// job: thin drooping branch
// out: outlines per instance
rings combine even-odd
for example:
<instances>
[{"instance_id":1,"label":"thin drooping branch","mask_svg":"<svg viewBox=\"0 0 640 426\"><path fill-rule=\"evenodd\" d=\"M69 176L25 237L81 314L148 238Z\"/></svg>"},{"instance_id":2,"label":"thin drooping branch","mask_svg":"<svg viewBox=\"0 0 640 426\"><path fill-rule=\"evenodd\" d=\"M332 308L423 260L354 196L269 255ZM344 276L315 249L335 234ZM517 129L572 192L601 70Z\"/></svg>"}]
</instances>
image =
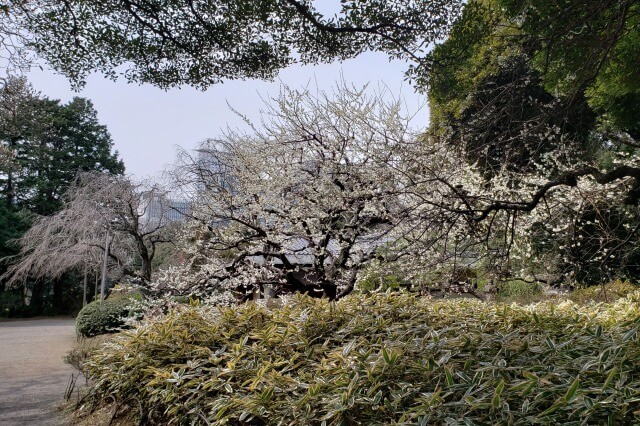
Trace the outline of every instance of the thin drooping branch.
<instances>
[{"instance_id":1,"label":"thin drooping branch","mask_svg":"<svg viewBox=\"0 0 640 426\"><path fill-rule=\"evenodd\" d=\"M135 275L147 282L151 279L151 263L155 254L155 244L171 240L171 232L167 226L169 222L162 202L166 193L157 187L134 183L125 177L99 173L81 173L66 193L63 207L58 213L48 216L39 217L25 235L17 241L22 251L14 258L8 259L10 265L4 277L11 283L20 283L30 278L57 277L65 272L90 265L95 269L99 268L106 251L105 238L110 240L108 255L113 270L124 274ZM157 211L155 215L145 214L153 202ZM137 273L133 267L137 256L141 264Z\"/></svg>"}]
</instances>

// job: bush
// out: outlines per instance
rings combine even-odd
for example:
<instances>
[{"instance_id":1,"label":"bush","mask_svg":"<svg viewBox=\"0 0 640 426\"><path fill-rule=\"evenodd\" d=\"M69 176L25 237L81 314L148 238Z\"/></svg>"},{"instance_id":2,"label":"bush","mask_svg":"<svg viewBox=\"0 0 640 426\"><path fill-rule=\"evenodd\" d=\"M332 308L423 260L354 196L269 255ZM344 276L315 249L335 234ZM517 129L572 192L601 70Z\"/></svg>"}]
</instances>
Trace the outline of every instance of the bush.
<instances>
[{"instance_id":1,"label":"bush","mask_svg":"<svg viewBox=\"0 0 640 426\"><path fill-rule=\"evenodd\" d=\"M407 294L355 295L336 303L297 296L282 308L271 311L252 303L236 308L179 307L165 316L144 322L138 329L122 332L84 364L94 384L86 408L97 409L113 403L124 416L136 416L140 424L217 424L250 425L305 424L311 425L368 424L638 424L640 409L640 346L637 335L640 322L640 292L612 303L580 305L567 301L559 303L545 302L528 306L486 303L466 299L434 301Z\"/></svg>"},{"instance_id":2,"label":"bush","mask_svg":"<svg viewBox=\"0 0 640 426\"><path fill-rule=\"evenodd\" d=\"M141 313L142 307L139 301L139 297L125 297L116 299L107 299L102 302L96 301L88 304L80 311L76 319L76 328L77 332L86 337L92 337L97 335L115 332L125 327L127 318L135 317Z\"/></svg>"},{"instance_id":3,"label":"bush","mask_svg":"<svg viewBox=\"0 0 640 426\"><path fill-rule=\"evenodd\" d=\"M580 288L570 294L569 299L577 303L583 303L587 301L609 302L626 296L638 290L638 286L627 281L616 280L603 286L595 286Z\"/></svg>"},{"instance_id":4,"label":"bush","mask_svg":"<svg viewBox=\"0 0 640 426\"><path fill-rule=\"evenodd\" d=\"M0 317L28 317L33 315L31 307L24 304L24 297L20 291L8 290L0 291Z\"/></svg>"},{"instance_id":5,"label":"bush","mask_svg":"<svg viewBox=\"0 0 640 426\"><path fill-rule=\"evenodd\" d=\"M499 289L498 294L499 299L505 302L510 302L529 303L539 301L543 299L545 295L541 286L537 283L531 283L520 280L513 280L509 281L504 281L497 284Z\"/></svg>"},{"instance_id":6,"label":"bush","mask_svg":"<svg viewBox=\"0 0 640 426\"><path fill-rule=\"evenodd\" d=\"M378 272L370 272L357 282L357 289L364 292L377 291L388 291L386 290L398 291L403 287L407 287L407 283L396 274L387 274L383 275Z\"/></svg>"}]
</instances>

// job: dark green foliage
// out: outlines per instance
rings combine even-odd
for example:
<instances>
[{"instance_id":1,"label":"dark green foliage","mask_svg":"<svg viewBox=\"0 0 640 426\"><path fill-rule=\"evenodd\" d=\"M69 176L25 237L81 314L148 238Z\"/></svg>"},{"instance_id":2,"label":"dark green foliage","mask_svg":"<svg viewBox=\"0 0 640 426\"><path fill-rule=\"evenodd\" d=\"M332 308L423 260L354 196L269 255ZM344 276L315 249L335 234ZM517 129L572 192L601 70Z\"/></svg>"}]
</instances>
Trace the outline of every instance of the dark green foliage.
<instances>
[{"instance_id":1,"label":"dark green foliage","mask_svg":"<svg viewBox=\"0 0 640 426\"><path fill-rule=\"evenodd\" d=\"M97 301L90 303L79 312L76 321L76 328L77 332L86 337L91 337L102 334L113 333L126 326L126 319L130 317L134 317L141 313L141 307L139 304L139 297L123 297L116 299L107 299L101 302Z\"/></svg>"},{"instance_id":2,"label":"dark green foliage","mask_svg":"<svg viewBox=\"0 0 640 426\"><path fill-rule=\"evenodd\" d=\"M6 290L0 292L0 317L7 317L11 318L16 317L28 317L33 315L31 308L24 303L24 298L22 295L22 289L18 290Z\"/></svg>"},{"instance_id":3,"label":"dark green foliage","mask_svg":"<svg viewBox=\"0 0 640 426\"><path fill-rule=\"evenodd\" d=\"M413 59L432 42L442 39L463 5L459 0L432 1L422 0L406 1L358 0L340 3L337 13L325 13L313 2L294 0L226 0L191 2L141 0L132 5L114 0L95 2L73 0L62 3L39 1L29 7L29 18L24 23L35 36L32 42L38 52L58 70L80 83L91 71L98 70L116 79L118 66L127 66L124 77L131 81L151 83L163 87L187 85L206 87L226 79L274 78L279 70L295 62L318 63L348 59L370 50L387 53L391 58ZM17 0L9 2L21 8L22 2Z\"/></svg>"},{"instance_id":4,"label":"dark green foliage","mask_svg":"<svg viewBox=\"0 0 640 426\"><path fill-rule=\"evenodd\" d=\"M518 21L523 31L523 41L529 46L537 68L543 73L545 87L550 91L569 97L585 91L590 105L607 120L623 131L629 132L634 138L640 137L640 71L637 64L637 59L640 52L640 35L638 28L640 21L640 4L634 0L595 0L591 1L569 0L499 0L498 4L502 7L509 19Z\"/></svg>"},{"instance_id":5,"label":"dark green foliage","mask_svg":"<svg viewBox=\"0 0 640 426\"><path fill-rule=\"evenodd\" d=\"M106 127L98 122L97 113L88 99L76 98L66 104L47 98L34 91L25 78L8 77L0 88L0 230L0 257L5 259L0 268L0 274L4 273L8 264L16 259L6 258L18 254L19 248L12 241L23 236L37 215L49 215L56 212L62 205L62 196L79 172L92 170L120 174L125 171L117 152L112 153L113 143ZM53 281L27 280L26 287L31 289L33 294L29 308L23 306L19 309L24 314L52 313L67 314L78 312L81 294L77 287L81 279L76 274L69 274ZM5 291L5 283L0 281L0 293Z\"/></svg>"},{"instance_id":6,"label":"dark green foliage","mask_svg":"<svg viewBox=\"0 0 640 426\"><path fill-rule=\"evenodd\" d=\"M71 102L61 105L56 101L51 103L51 124L46 130L46 134L40 136L38 148L29 147L25 155L37 158L37 162L32 161L21 166L29 170L21 185L23 192L35 195L23 198L26 207L39 214L51 214L59 209L62 194L75 178L78 172L95 171L108 171L115 174L124 173L124 166L117 153L111 153L113 143L106 127L98 122L96 112L91 101L76 96Z\"/></svg>"},{"instance_id":7,"label":"dark green foliage","mask_svg":"<svg viewBox=\"0 0 640 426\"><path fill-rule=\"evenodd\" d=\"M28 211L22 210L18 210L12 207L8 206L4 203L0 202L0 258L16 255L20 249L11 241L21 237L31 224L32 216ZM0 267L0 270L4 269Z\"/></svg>"},{"instance_id":8,"label":"dark green foliage","mask_svg":"<svg viewBox=\"0 0 640 426\"><path fill-rule=\"evenodd\" d=\"M640 77L635 59L640 48L640 38L637 31L640 7L637 2L600 0L589 2L578 0L476 0L468 3L461 18L455 25L448 39L429 55L435 66L428 79L432 116L432 132L442 137L447 129L452 129L451 142L458 145L464 140L463 151L472 162L480 162L484 168L495 169L503 165L515 171L527 171L531 161L539 160L539 156L561 145L569 146L574 159L595 158L604 147L590 144L589 135L597 129L606 131L611 138L619 131L629 132L631 138L637 138L640 103Z\"/></svg>"},{"instance_id":9,"label":"dark green foliage","mask_svg":"<svg viewBox=\"0 0 640 426\"><path fill-rule=\"evenodd\" d=\"M60 208L62 195L80 171L108 171L115 174L124 173L124 167L116 152L112 153L113 142L105 126L98 123L97 114L89 100L77 97L67 104L44 97L34 91L24 79L10 78L0 90L0 144L12 160L3 166L0 180L6 204L20 207L41 215L52 214Z\"/></svg>"},{"instance_id":10,"label":"dark green foliage","mask_svg":"<svg viewBox=\"0 0 640 426\"><path fill-rule=\"evenodd\" d=\"M142 424L231 424L236 425L297 424L304 425L381 424L636 424L640 407L639 293L610 304L545 303L529 306L491 304L467 300L432 301L405 294L366 296L353 295L336 303L301 297L273 312L253 304L226 309L183 307L116 337L83 365L93 383L89 408L113 403L126 415L136 416Z\"/></svg>"},{"instance_id":11,"label":"dark green foliage","mask_svg":"<svg viewBox=\"0 0 640 426\"><path fill-rule=\"evenodd\" d=\"M436 64L429 81L429 96L432 112L431 133L459 149L469 162L478 165L488 179L502 169L518 175L532 172L545 155L557 149L559 140L572 155L562 160L569 163L587 159L592 153L589 135L595 124L595 114L588 108L583 92L564 99L544 88L545 75L535 67L531 52L522 29L511 23L497 1L484 2L475 1L470 3L447 41L436 48L431 55ZM549 178L555 177L551 168Z\"/></svg>"},{"instance_id":12,"label":"dark green foliage","mask_svg":"<svg viewBox=\"0 0 640 426\"><path fill-rule=\"evenodd\" d=\"M435 66L429 77L430 99L435 105L442 106L454 99L459 106L465 98L476 91L480 80L495 73L503 58L509 55L525 55L542 80L542 86L546 92L571 103L585 99L601 119L638 138L638 101L640 94L640 77L636 59L640 48L640 37L637 29L640 19L640 5L635 0L596 0L592 1L570 0L476 0L468 2L461 18L455 25L449 38L429 55ZM520 103L522 98L513 98L514 103Z\"/></svg>"}]
</instances>

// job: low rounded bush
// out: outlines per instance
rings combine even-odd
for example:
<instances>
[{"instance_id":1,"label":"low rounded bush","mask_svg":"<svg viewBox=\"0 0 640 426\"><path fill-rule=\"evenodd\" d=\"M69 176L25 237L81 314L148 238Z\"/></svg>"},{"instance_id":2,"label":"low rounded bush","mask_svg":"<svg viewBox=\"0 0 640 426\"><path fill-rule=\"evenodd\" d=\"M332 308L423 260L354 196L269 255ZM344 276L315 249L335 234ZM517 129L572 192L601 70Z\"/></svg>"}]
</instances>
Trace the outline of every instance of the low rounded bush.
<instances>
[{"instance_id":1,"label":"low rounded bush","mask_svg":"<svg viewBox=\"0 0 640 426\"><path fill-rule=\"evenodd\" d=\"M127 318L135 317L141 313L142 308L138 297L124 297L116 299L108 299L101 302L97 301L88 304L80 311L76 319L76 330L82 335L86 337L92 337L97 335L115 332L125 327Z\"/></svg>"}]
</instances>

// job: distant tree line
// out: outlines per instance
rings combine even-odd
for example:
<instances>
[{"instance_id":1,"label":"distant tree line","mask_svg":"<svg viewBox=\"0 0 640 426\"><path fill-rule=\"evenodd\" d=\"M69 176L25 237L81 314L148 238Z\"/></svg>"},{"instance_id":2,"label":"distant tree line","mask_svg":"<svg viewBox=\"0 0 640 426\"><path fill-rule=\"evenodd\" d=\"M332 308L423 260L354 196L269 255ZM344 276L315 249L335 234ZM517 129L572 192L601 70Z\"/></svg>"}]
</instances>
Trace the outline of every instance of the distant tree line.
<instances>
[{"instance_id":1,"label":"distant tree line","mask_svg":"<svg viewBox=\"0 0 640 426\"><path fill-rule=\"evenodd\" d=\"M119 174L124 173L124 164L113 150L113 142L106 126L99 123L95 109L89 100L77 97L67 103L49 98L35 91L25 78L8 77L0 88L0 203L0 257L5 258L0 268L3 273L20 249L14 240L21 237L38 217L51 215L58 211L63 203L62 196L80 171L98 171ZM52 280L30 280L27 286L31 295L30 308L19 307L24 303L23 289L15 290L8 289L4 280L0 281L0 300L5 301L5 311L11 304L13 309L26 310L36 314L46 308L50 311L61 312L68 310L74 302L66 298L65 287L73 286L77 279L68 275Z\"/></svg>"}]
</instances>

